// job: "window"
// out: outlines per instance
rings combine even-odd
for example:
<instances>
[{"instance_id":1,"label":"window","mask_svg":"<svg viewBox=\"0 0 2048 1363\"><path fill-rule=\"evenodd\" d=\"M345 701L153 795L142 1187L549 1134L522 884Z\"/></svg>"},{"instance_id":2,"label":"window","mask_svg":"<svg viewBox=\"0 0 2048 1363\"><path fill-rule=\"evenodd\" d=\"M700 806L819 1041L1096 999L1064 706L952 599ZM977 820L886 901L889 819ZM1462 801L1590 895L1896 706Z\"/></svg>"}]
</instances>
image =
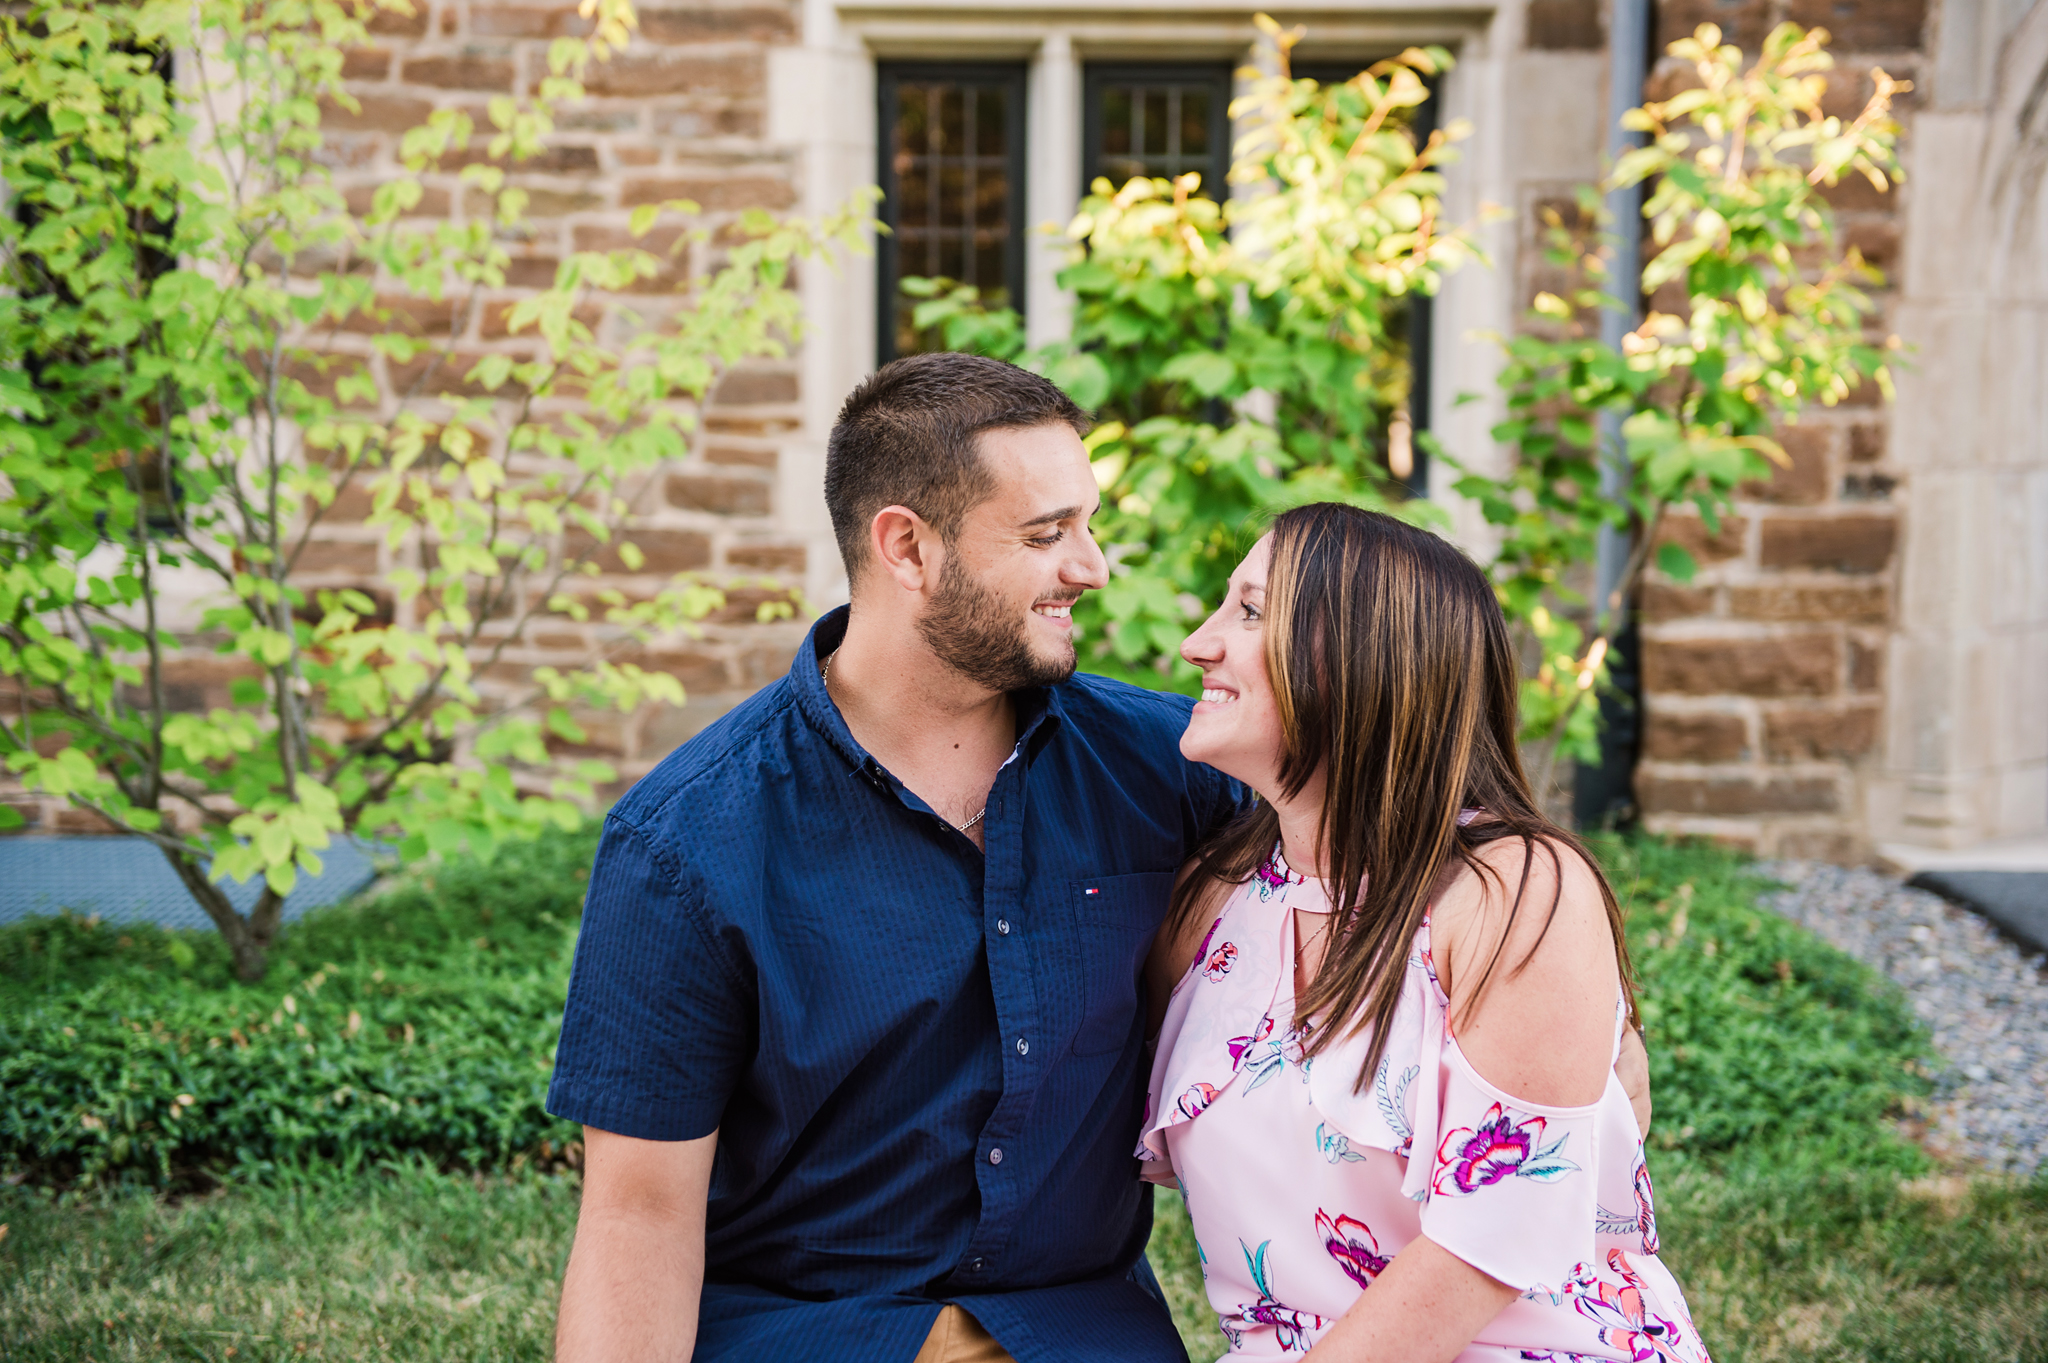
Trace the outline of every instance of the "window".
<instances>
[{"instance_id":1,"label":"window","mask_svg":"<svg viewBox=\"0 0 2048 1363\"><path fill-rule=\"evenodd\" d=\"M1101 176L1120 186L1135 176L1173 178L1193 170L1202 174L1200 193L1218 201L1226 196L1230 154L1229 107L1233 75L1228 65L1089 65L1084 74L1083 193Z\"/></svg>"},{"instance_id":2,"label":"window","mask_svg":"<svg viewBox=\"0 0 2048 1363\"><path fill-rule=\"evenodd\" d=\"M1024 68L1020 65L885 63L878 69L881 157L879 180L884 193L880 216L892 232L879 238L878 362L938 346L935 337L917 335L911 320L914 301L903 296L898 285L906 277L944 277L975 286L991 305L1022 308L1024 300Z\"/></svg>"}]
</instances>

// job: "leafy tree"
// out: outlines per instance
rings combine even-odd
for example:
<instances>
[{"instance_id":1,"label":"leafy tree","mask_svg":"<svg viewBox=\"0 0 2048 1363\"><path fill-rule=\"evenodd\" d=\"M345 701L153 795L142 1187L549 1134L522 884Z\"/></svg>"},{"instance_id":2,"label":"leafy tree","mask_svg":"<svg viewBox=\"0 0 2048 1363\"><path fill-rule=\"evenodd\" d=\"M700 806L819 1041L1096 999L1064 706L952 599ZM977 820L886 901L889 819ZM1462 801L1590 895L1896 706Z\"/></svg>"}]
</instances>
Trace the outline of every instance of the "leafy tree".
<instances>
[{"instance_id":1,"label":"leafy tree","mask_svg":"<svg viewBox=\"0 0 2048 1363\"><path fill-rule=\"evenodd\" d=\"M1598 339L1600 311L1620 308L1605 252L1560 221L1552 223L1550 258L1576 276L1574 288L1535 299L1536 329L1509 340L1501 377L1510 415L1491 434L1516 452L1512 469L1499 479L1468 471L1453 486L1476 501L1503 536L1493 572L1509 618L1528 626L1542 655L1522 694L1524 740L1555 739L1554 754L1597 757L1598 707L1584 702L1607 680L1607 653L1647 566L1686 582L1697 569L1690 552L1660 534L1668 508L1690 503L1713 534L1744 483L1767 477L1786 457L1773 434L1810 404L1836 405L1867 379L1892 394L1886 355L1899 341L1871 339L1872 303L1862 286L1881 280L1854 249L1840 247L1818 187L1860 173L1881 191L1899 177L1890 100L1910 86L1874 69L1875 92L1853 121L1825 114L1828 33L1787 23L1770 34L1752 65L1709 24L1669 48L1695 68L1697 86L1632 111L1627 125L1651 138L1616 164L1608 188L1647 182L1651 251L1638 280L1619 282L1654 304L1617 350ZM1612 597L1593 604L1590 631L1567 612L1586 603L1565 584L1569 571L1592 560L1601 528L1636 529L1635 550ZM1619 471L1622 500L1600 494L1602 464ZM1597 216L1598 200L1590 188L1580 195L1588 219ZM1602 445L1601 418L1620 438ZM1676 294L1679 311L1653 306Z\"/></svg>"},{"instance_id":2,"label":"leafy tree","mask_svg":"<svg viewBox=\"0 0 2048 1363\"><path fill-rule=\"evenodd\" d=\"M1088 441L1105 504L1095 526L1116 564L1110 584L1076 606L1092 669L1155 686L1198 683L1176 650L1201 602L1219 599L1238 555L1240 530L1262 510L1333 498L1428 517L1431 504L1411 501L1387 473L1379 441L1407 387L1407 343L1393 320L1404 296L1435 293L1442 275L1474 254L1469 232L1442 225L1440 166L1466 127L1438 131L1418 148L1406 115L1429 96L1423 78L1450 65L1443 49L1410 49L1337 86L1290 78L1287 53L1302 34L1258 16L1275 61L1230 111L1250 126L1237 148L1230 180L1243 191L1223 205L1198 195L1200 176L1132 180L1119 189L1099 179L1066 231L1074 251L1058 282L1075 298L1071 335L1028 353L1016 313L983 307L974 289L939 280L906 280L918 329L932 329L946 347L1010 358L1047 374L1104 420Z\"/></svg>"},{"instance_id":3,"label":"leafy tree","mask_svg":"<svg viewBox=\"0 0 2048 1363\"><path fill-rule=\"evenodd\" d=\"M681 578L650 601L572 588L604 562L635 570L645 560L621 529L637 479L686 449L694 408L725 365L778 352L800 322L787 274L794 260L856 237L867 201L820 224L780 223L756 212L722 234L723 262L667 317L613 316L602 338L583 306L655 274L660 262L645 250L574 254L549 288L515 306L509 326L538 338L529 358L494 353L465 373L378 300L397 295L443 311L459 336L481 290L502 284L526 197L505 171L540 147L585 68L627 44L635 19L628 0L583 0L593 35L556 43L536 99L491 101L488 155L460 173L491 211L422 228L401 225L438 157L470 147L471 119L445 110L402 139L407 174L380 187L367 217L352 219L322 166L321 102L351 103L339 80L344 49L364 40L371 0L152 0L97 6L38 1L0 15L0 170L16 210L0 227L0 673L10 680L0 748L17 780L154 841L222 932L242 978L261 976L287 894L339 833L390 839L406 857L571 826L609 767L555 756L550 740L578 743L577 711L683 699L674 679L602 653L574 670L537 669L529 695L492 702L476 679L538 619L599 617L620 646L685 627L721 603L713 587ZM388 604L359 591L302 591L291 572L335 497L354 488L374 499L369 521L416 565L391 575ZM181 714L166 701L165 663L206 649L246 665L226 708ZM370 328L376 351L421 373L403 392L322 347L342 324ZM635 235L681 218L686 242L704 237L681 202L636 211ZM250 914L237 913L218 881L262 874L264 887ZM202 53L180 81L163 56Z\"/></svg>"}]
</instances>

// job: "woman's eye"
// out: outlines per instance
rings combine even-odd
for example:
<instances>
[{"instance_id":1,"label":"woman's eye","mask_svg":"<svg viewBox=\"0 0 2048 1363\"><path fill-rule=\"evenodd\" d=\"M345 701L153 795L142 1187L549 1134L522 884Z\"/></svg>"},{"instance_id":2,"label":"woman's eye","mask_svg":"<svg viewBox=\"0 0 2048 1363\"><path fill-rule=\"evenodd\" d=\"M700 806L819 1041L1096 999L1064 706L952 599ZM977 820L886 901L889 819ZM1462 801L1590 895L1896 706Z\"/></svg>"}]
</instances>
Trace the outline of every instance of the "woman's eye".
<instances>
[{"instance_id":1,"label":"woman's eye","mask_svg":"<svg viewBox=\"0 0 2048 1363\"><path fill-rule=\"evenodd\" d=\"M1262 618L1261 612L1251 602L1246 601L1241 603L1243 614L1243 619L1247 622L1257 621Z\"/></svg>"}]
</instances>

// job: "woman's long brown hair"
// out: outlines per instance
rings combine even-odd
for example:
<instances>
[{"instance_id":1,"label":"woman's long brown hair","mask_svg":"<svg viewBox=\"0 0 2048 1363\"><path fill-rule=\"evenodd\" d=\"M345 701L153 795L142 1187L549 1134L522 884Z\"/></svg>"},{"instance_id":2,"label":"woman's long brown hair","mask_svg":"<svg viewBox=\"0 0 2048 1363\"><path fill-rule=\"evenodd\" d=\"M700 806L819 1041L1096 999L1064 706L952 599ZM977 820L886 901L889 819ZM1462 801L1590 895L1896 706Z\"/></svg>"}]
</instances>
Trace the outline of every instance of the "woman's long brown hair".
<instances>
[{"instance_id":1,"label":"woman's long brown hair","mask_svg":"<svg viewBox=\"0 0 2048 1363\"><path fill-rule=\"evenodd\" d=\"M1506 624L1489 581L1472 561L1445 540L1386 515L1323 502L1286 511L1272 523L1263 651L1283 730L1280 797L1295 798L1321 770L1327 780L1318 837L1336 916L1323 962L1296 1006L1298 1017L1349 1021L1315 1028L1304 1045L1311 1056L1341 1037L1372 1029L1361 1089L1378 1065L1400 993L1405 962L1440 877L1453 858L1506 888L1476 854L1486 844L1512 838L1523 842L1522 867L1501 939L1469 996L1475 1002L1498 966L1524 897L1537 847L1556 861L1562 848L1584 859L1601 887L1631 1020L1635 1014L1631 972L1617 899L1580 841L1541 815L1515 744L1519 676ZM1262 801L1197 850L1201 873L1183 879L1168 920L1180 928L1203 901L1206 884L1242 884L1271 853L1280 835L1274 808ZM1484 809L1485 817L1461 827L1457 817L1466 808ZM1554 894L1543 925L1546 934L1559 902Z\"/></svg>"}]
</instances>

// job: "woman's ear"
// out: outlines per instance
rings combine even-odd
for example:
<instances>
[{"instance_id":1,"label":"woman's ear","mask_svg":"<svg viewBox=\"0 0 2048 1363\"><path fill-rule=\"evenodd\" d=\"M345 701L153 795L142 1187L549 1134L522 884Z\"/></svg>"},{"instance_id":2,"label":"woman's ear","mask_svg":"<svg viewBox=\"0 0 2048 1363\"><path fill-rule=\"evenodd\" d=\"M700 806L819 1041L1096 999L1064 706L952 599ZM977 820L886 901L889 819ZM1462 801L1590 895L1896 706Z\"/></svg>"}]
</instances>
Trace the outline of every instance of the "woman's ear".
<instances>
[{"instance_id":1,"label":"woman's ear","mask_svg":"<svg viewBox=\"0 0 2048 1363\"><path fill-rule=\"evenodd\" d=\"M917 513L902 505L890 505L877 512L871 523L871 548L882 573L904 591L919 593L936 587L944 552L942 540Z\"/></svg>"}]
</instances>

